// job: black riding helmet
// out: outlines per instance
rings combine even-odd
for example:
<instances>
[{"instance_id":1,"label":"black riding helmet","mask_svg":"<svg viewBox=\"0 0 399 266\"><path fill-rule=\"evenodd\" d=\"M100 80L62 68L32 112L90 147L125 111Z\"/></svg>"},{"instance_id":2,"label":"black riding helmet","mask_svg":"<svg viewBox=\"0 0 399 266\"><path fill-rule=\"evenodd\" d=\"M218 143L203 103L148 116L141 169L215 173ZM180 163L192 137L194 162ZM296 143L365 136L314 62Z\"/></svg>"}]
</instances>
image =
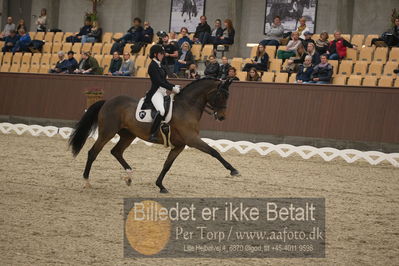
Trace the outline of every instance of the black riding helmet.
<instances>
[{"instance_id":1,"label":"black riding helmet","mask_svg":"<svg viewBox=\"0 0 399 266\"><path fill-rule=\"evenodd\" d=\"M152 46L150 50L149 56L152 60L154 58L156 54L160 53L164 54L165 52L164 48L160 45L156 44Z\"/></svg>"}]
</instances>

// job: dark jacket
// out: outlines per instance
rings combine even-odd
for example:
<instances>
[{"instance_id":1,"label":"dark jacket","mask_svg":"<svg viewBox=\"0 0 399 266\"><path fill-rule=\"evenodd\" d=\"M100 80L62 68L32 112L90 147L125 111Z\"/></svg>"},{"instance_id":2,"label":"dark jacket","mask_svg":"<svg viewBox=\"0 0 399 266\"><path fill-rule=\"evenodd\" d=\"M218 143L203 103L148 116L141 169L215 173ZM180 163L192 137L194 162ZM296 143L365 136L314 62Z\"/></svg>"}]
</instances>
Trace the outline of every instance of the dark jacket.
<instances>
[{"instance_id":1,"label":"dark jacket","mask_svg":"<svg viewBox=\"0 0 399 266\"><path fill-rule=\"evenodd\" d=\"M222 79L226 79L225 78L228 74L228 70L231 66L231 65L227 63L226 65L222 64L220 65L218 78Z\"/></svg>"},{"instance_id":2,"label":"dark jacket","mask_svg":"<svg viewBox=\"0 0 399 266\"><path fill-rule=\"evenodd\" d=\"M320 64L314 67L313 71L311 75L311 79L315 78L319 78L320 81L325 81L330 82L333 74L333 69L332 65L328 63L325 67L321 67Z\"/></svg>"},{"instance_id":3,"label":"dark jacket","mask_svg":"<svg viewBox=\"0 0 399 266\"><path fill-rule=\"evenodd\" d=\"M209 77L212 77L217 78L219 74L220 67L218 63L216 62L214 63L208 63L206 66L206 70L205 68L204 74Z\"/></svg>"},{"instance_id":4,"label":"dark jacket","mask_svg":"<svg viewBox=\"0 0 399 266\"><path fill-rule=\"evenodd\" d=\"M296 79L297 81L300 80L304 82L312 81L311 80L311 76L313 72L313 66L307 67L301 64L299 67L299 70L297 74Z\"/></svg>"},{"instance_id":5,"label":"dark jacket","mask_svg":"<svg viewBox=\"0 0 399 266\"><path fill-rule=\"evenodd\" d=\"M223 39L223 43L228 44L234 44L235 32L234 28L233 30L232 28L230 32L228 32L228 37L226 37ZM224 30L223 28L223 33L228 30L227 29L226 27Z\"/></svg>"},{"instance_id":6,"label":"dark jacket","mask_svg":"<svg viewBox=\"0 0 399 266\"><path fill-rule=\"evenodd\" d=\"M262 62L258 63L257 64L258 58L257 56L254 57L254 61L257 65L257 69L260 70L268 71L267 70L268 68L269 58L268 54L265 52L263 56L262 56L260 60Z\"/></svg>"},{"instance_id":7,"label":"dark jacket","mask_svg":"<svg viewBox=\"0 0 399 266\"><path fill-rule=\"evenodd\" d=\"M69 65L68 66L68 71L71 73L72 72L76 69L77 69L79 65L78 64L77 60L74 58L70 58L72 59L67 59Z\"/></svg>"},{"instance_id":8,"label":"dark jacket","mask_svg":"<svg viewBox=\"0 0 399 266\"><path fill-rule=\"evenodd\" d=\"M129 27L128 33L130 33L132 35L130 39L131 42L139 42L143 41L144 34L144 30L142 26L137 26L139 27L133 26L130 29Z\"/></svg>"},{"instance_id":9,"label":"dark jacket","mask_svg":"<svg viewBox=\"0 0 399 266\"><path fill-rule=\"evenodd\" d=\"M109 73L113 73L119 71L120 68L122 63L122 59L120 58L116 59L112 59L110 65L109 69Z\"/></svg>"},{"instance_id":10,"label":"dark jacket","mask_svg":"<svg viewBox=\"0 0 399 266\"><path fill-rule=\"evenodd\" d=\"M200 33L202 32L206 32L211 33L211 29L209 25L208 25L206 21L205 24L201 24L200 22L196 28L196 30L194 36L196 38L198 38Z\"/></svg>"},{"instance_id":11,"label":"dark jacket","mask_svg":"<svg viewBox=\"0 0 399 266\"><path fill-rule=\"evenodd\" d=\"M69 70L70 63L69 62L66 58L65 60L61 61L63 62L59 61L57 62L55 68L58 69L57 73L66 72Z\"/></svg>"},{"instance_id":12,"label":"dark jacket","mask_svg":"<svg viewBox=\"0 0 399 266\"><path fill-rule=\"evenodd\" d=\"M221 37L223 34L223 30L220 26L219 28L217 28L216 32L216 36L214 37ZM212 33L214 29L211 31L211 35Z\"/></svg>"},{"instance_id":13,"label":"dark jacket","mask_svg":"<svg viewBox=\"0 0 399 266\"><path fill-rule=\"evenodd\" d=\"M8 43L12 43L12 46L16 46L15 45L19 39L20 37L20 36L16 34L14 37L11 37L10 35L3 38L0 38L1 41L4 41L4 45L6 45Z\"/></svg>"},{"instance_id":14,"label":"dark jacket","mask_svg":"<svg viewBox=\"0 0 399 266\"><path fill-rule=\"evenodd\" d=\"M83 67L84 70L92 69L91 73L95 75L101 75L101 69L97 61L94 57L90 56L89 56L87 60L84 62ZM79 64L79 66L82 61L83 59L80 60Z\"/></svg>"},{"instance_id":15,"label":"dark jacket","mask_svg":"<svg viewBox=\"0 0 399 266\"><path fill-rule=\"evenodd\" d=\"M182 44L185 42L188 42L190 45L190 47L193 43L189 38L188 36L183 36L185 37L180 38L177 43L178 48L180 49Z\"/></svg>"},{"instance_id":16,"label":"dark jacket","mask_svg":"<svg viewBox=\"0 0 399 266\"><path fill-rule=\"evenodd\" d=\"M94 37L96 40L96 42L102 42L102 28L98 28L97 30L91 30L88 35L90 37Z\"/></svg>"},{"instance_id":17,"label":"dark jacket","mask_svg":"<svg viewBox=\"0 0 399 266\"><path fill-rule=\"evenodd\" d=\"M141 40L147 43L152 43L153 38L154 34L154 31L152 27L150 25L148 28L143 30L143 40Z\"/></svg>"},{"instance_id":18,"label":"dark jacket","mask_svg":"<svg viewBox=\"0 0 399 266\"><path fill-rule=\"evenodd\" d=\"M169 82L166 78L167 75L166 71L153 60L152 59L149 65L148 69L148 73L152 82L150 90L146 93L145 99L145 103L147 104L151 103L151 99L152 97L158 89L160 87L162 87L166 89L171 91L173 89L174 85Z\"/></svg>"},{"instance_id":19,"label":"dark jacket","mask_svg":"<svg viewBox=\"0 0 399 266\"><path fill-rule=\"evenodd\" d=\"M187 67L194 62L193 57L193 55L191 51L187 51L185 58L183 60L187 62L186 65ZM182 54L182 50L179 50L177 60L180 60L180 58Z\"/></svg>"},{"instance_id":20,"label":"dark jacket","mask_svg":"<svg viewBox=\"0 0 399 266\"><path fill-rule=\"evenodd\" d=\"M90 32L92 27L93 26L89 25L90 26L84 25L80 30L78 34L76 35L79 36L88 35Z\"/></svg>"}]
</instances>

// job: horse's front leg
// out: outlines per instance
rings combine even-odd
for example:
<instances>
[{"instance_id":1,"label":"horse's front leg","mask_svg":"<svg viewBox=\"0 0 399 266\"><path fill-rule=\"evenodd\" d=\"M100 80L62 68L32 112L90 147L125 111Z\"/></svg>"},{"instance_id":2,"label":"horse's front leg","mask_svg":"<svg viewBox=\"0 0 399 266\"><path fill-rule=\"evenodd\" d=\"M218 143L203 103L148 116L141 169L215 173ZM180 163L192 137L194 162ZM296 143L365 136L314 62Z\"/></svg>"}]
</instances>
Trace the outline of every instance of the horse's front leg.
<instances>
[{"instance_id":1,"label":"horse's front leg","mask_svg":"<svg viewBox=\"0 0 399 266\"><path fill-rule=\"evenodd\" d=\"M179 146L175 146L169 153L167 158L165 162L162 170L158 178L157 179L156 184L160 189L160 193L168 193L168 190L164 187L162 183L164 177L171 167L174 161L177 157L183 150L185 146L186 145L183 145Z\"/></svg>"},{"instance_id":2,"label":"horse's front leg","mask_svg":"<svg viewBox=\"0 0 399 266\"><path fill-rule=\"evenodd\" d=\"M214 157L220 161L226 169L230 170L230 175L233 176L240 176L240 174L238 170L237 170L229 163L213 148L203 141L198 137L198 138L193 139L187 143L188 146L193 147L210 155Z\"/></svg>"}]
</instances>

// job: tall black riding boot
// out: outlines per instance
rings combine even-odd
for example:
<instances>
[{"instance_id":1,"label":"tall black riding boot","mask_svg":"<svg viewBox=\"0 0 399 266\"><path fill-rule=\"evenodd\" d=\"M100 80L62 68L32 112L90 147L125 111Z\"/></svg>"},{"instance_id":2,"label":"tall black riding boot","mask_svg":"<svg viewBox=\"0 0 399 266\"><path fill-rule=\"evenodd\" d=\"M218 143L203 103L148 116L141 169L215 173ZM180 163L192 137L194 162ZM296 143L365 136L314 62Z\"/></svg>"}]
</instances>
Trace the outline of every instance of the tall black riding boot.
<instances>
[{"instance_id":1,"label":"tall black riding boot","mask_svg":"<svg viewBox=\"0 0 399 266\"><path fill-rule=\"evenodd\" d=\"M157 112L152 125L151 130L151 134L149 138L149 141L152 142L157 142L158 140L157 136L160 126L161 122L163 118L160 113L161 112Z\"/></svg>"}]
</instances>

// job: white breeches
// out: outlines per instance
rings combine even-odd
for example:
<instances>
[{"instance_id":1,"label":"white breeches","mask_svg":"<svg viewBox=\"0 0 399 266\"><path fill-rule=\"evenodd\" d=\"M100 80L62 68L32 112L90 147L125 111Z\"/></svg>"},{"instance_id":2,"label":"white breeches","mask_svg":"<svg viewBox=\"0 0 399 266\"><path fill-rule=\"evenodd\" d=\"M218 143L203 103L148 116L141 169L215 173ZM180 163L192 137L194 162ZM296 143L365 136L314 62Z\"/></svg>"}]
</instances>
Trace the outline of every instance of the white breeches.
<instances>
[{"instance_id":1,"label":"white breeches","mask_svg":"<svg viewBox=\"0 0 399 266\"><path fill-rule=\"evenodd\" d=\"M167 96L166 89L162 87L160 87L152 97L151 100L156 110L159 111L161 116L163 116L165 115L164 102L164 96Z\"/></svg>"}]
</instances>

